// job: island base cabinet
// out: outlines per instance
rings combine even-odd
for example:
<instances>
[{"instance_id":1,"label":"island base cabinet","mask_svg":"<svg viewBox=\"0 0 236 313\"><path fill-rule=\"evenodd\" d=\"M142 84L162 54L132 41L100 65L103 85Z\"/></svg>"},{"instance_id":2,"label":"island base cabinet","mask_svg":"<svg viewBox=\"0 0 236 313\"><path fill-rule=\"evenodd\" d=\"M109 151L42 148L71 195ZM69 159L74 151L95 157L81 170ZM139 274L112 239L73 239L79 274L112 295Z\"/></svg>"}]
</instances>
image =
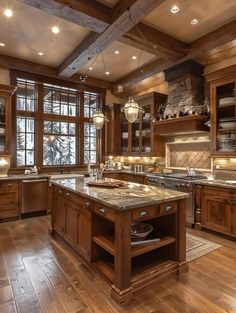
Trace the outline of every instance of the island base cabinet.
<instances>
[{"instance_id":1,"label":"island base cabinet","mask_svg":"<svg viewBox=\"0 0 236 313\"><path fill-rule=\"evenodd\" d=\"M64 203L65 213L65 229L64 238L73 246L77 245L76 244L76 239L77 221L77 211L76 202L72 201L64 200L63 205Z\"/></svg>"},{"instance_id":2,"label":"island base cabinet","mask_svg":"<svg viewBox=\"0 0 236 313\"><path fill-rule=\"evenodd\" d=\"M232 216L232 232L235 237L236 237L236 200L233 206L232 213L233 213Z\"/></svg>"},{"instance_id":3,"label":"island base cabinet","mask_svg":"<svg viewBox=\"0 0 236 313\"><path fill-rule=\"evenodd\" d=\"M76 220L76 249L86 260L90 262L91 258L91 212L87 211L80 207L78 207L77 215Z\"/></svg>"},{"instance_id":4,"label":"island base cabinet","mask_svg":"<svg viewBox=\"0 0 236 313\"><path fill-rule=\"evenodd\" d=\"M65 231L65 219L66 213L65 209L64 202L63 194L61 194L58 192L61 190L56 190L55 194L53 198L54 213L54 217L52 225L52 229L53 229L61 235L63 235ZM62 191L60 192L62 193Z\"/></svg>"}]
</instances>

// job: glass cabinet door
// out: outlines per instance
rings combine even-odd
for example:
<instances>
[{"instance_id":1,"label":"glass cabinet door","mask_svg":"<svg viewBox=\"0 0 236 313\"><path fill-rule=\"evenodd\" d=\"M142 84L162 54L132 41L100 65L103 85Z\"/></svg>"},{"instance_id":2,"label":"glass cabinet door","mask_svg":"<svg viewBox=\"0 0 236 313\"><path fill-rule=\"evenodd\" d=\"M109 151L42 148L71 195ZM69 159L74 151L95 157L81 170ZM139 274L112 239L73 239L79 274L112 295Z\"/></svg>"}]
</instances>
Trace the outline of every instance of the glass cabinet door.
<instances>
[{"instance_id":1,"label":"glass cabinet door","mask_svg":"<svg viewBox=\"0 0 236 313\"><path fill-rule=\"evenodd\" d=\"M2 96L0 96L0 153L5 151L5 125L6 121L5 116L6 102L6 98Z\"/></svg>"},{"instance_id":2,"label":"glass cabinet door","mask_svg":"<svg viewBox=\"0 0 236 313\"><path fill-rule=\"evenodd\" d=\"M124 115L124 113L121 118L121 152L124 153L128 153L129 147L129 124Z\"/></svg>"},{"instance_id":3,"label":"glass cabinet door","mask_svg":"<svg viewBox=\"0 0 236 313\"><path fill-rule=\"evenodd\" d=\"M235 95L235 80L221 85L216 87L216 114L215 118L216 144L216 151L225 154L234 154L236 151L236 116L235 112L236 108Z\"/></svg>"}]
</instances>

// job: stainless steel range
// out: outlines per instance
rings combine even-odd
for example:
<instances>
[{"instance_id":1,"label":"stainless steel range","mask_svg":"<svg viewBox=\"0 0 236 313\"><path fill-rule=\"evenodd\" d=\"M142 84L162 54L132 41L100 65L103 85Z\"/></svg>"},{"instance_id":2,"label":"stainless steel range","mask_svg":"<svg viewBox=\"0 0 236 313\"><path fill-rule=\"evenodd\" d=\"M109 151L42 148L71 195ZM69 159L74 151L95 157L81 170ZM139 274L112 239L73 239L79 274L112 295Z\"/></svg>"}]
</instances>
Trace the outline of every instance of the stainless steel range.
<instances>
[{"instance_id":1,"label":"stainless steel range","mask_svg":"<svg viewBox=\"0 0 236 313\"><path fill-rule=\"evenodd\" d=\"M189 176L185 174L175 173L153 173L147 176L148 184L151 185L163 188L166 188L185 192L189 193L189 198L187 198L186 217L186 222L192 225L194 225L194 219L195 205L193 193L193 181L196 180L201 179L205 179L206 177L201 175Z\"/></svg>"}]
</instances>

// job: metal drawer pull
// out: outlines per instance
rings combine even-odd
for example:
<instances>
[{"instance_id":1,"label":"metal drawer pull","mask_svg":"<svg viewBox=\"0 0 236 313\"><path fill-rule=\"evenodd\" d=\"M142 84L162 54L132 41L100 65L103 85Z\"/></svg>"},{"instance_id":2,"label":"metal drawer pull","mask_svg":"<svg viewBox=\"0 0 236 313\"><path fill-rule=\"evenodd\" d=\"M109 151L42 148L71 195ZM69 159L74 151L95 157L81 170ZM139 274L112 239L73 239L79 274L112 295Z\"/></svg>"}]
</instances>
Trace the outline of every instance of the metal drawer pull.
<instances>
[{"instance_id":1,"label":"metal drawer pull","mask_svg":"<svg viewBox=\"0 0 236 313\"><path fill-rule=\"evenodd\" d=\"M149 215L150 214L146 211L142 211L139 213L139 217L142 218L143 218Z\"/></svg>"},{"instance_id":2,"label":"metal drawer pull","mask_svg":"<svg viewBox=\"0 0 236 313\"><path fill-rule=\"evenodd\" d=\"M232 200L228 200L228 204L232 205L236 204L236 202Z\"/></svg>"},{"instance_id":3,"label":"metal drawer pull","mask_svg":"<svg viewBox=\"0 0 236 313\"><path fill-rule=\"evenodd\" d=\"M106 209L104 208L100 208L99 211L100 214L105 214L106 213Z\"/></svg>"},{"instance_id":4,"label":"metal drawer pull","mask_svg":"<svg viewBox=\"0 0 236 313\"><path fill-rule=\"evenodd\" d=\"M63 192L60 190L57 192L60 194Z\"/></svg>"},{"instance_id":5,"label":"metal drawer pull","mask_svg":"<svg viewBox=\"0 0 236 313\"><path fill-rule=\"evenodd\" d=\"M66 196L70 196L70 193L66 192Z\"/></svg>"},{"instance_id":6,"label":"metal drawer pull","mask_svg":"<svg viewBox=\"0 0 236 313\"><path fill-rule=\"evenodd\" d=\"M173 209L172 206L166 206L165 209L166 212L171 211Z\"/></svg>"}]
</instances>

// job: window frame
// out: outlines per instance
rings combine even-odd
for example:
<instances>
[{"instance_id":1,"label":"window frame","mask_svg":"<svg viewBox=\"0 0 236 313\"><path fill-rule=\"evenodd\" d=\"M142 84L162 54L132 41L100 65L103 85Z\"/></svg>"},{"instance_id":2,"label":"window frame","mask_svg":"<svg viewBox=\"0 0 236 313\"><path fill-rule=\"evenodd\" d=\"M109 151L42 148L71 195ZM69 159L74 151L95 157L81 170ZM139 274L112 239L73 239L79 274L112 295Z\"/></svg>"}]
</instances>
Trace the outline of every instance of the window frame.
<instances>
[{"instance_id":1,"label":"window frame","mask_svg":"<svg viewBox=\"0 0 236 313\"><path fill-rule=\"evenodd\" d=\"M76 124L76 160L75 164L65 165L67 167L83 167L87 165L84 162L84 127L85 123L92 123L92 122L90 117L84 117L84 94L85 92L97 94L98 98L97 106L103 107L105 98L105 89L95 87L87 86L73 82L34 74L11 70L10 75L12 84L17 86L17 79L24 79L36 82L38 98L37 108L35 112L24 111L16 109L16 92L13 98L13 121L12 129L14 136L13 135L12 150L12 161L13 167L21 168L26 166L17 166L16 161L16 117L20 116L25 117L31 117L35 118L36 127L35 132L35 165L41 168L55 168L59 166L51 165L43 165L43 141L44 131L43 126L44 121L53 121L70 122ZM60 115L49 113L43 113L43 97L44 95L43 84L50 84L56 86L67 88L76 89L77 98L78 100L77 111L76 113L80 112L80 115L74 116ZM96 144L97 148L97 161L101 160L101 149L100 140L101 132L97 132Z\"/></svg>"}]
</instances>

